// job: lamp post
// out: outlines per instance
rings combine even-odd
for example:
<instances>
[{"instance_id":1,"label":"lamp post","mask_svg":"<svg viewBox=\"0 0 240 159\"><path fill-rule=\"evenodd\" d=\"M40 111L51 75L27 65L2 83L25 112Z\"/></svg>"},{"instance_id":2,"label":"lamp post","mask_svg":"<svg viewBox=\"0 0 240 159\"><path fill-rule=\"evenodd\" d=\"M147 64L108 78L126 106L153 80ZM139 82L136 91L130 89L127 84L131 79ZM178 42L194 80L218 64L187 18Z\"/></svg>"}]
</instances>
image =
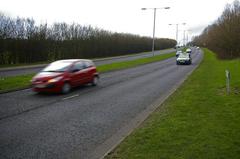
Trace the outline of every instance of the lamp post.
<instances>
[{"instance_id":1,"label":"lamp post","mask_svg":"<svg viewBox=\"0 0 240 159\"><path fill-rule=\"evenodd\" d=\"M184 30L183 33L183 45L185 48L185 34L186 30Z\"/></svg>"},{"instance_id":2,"label":"lamp post","mask_svg":"<svg viewBox=\"0 0 240 159\"><path fill-rule=\"evenodd\" d=\"M171 25L176 25L176 35L177 47L178 45L178 26L181 25L186 25L186 23L179 23L181 24L175 23L177 24L168 24Z\"/></svg>"},{"instance_id":3,"label":"lamp post","mask_svg":"<svg viewBox=\"0 0 240 159\"><path fill-rule=\"evenodd\" d=\"M185 44L188 45L188 43L189 37L188 37L191 31L192 30L186 30L186 37Z\"/></svg>"},{"instance_id":4,"label":"lamp post","mask_svg":"<svg viewBox=\"0 0 240 159\"><path fill-rule=\"evenodd\" d=\"M146 10L150 9L154 10L154 15L153 30L153 34L152 47L152 52L154 57L155 43L155 30L156 16L156 10L159 9L170 9L170 7L163 7L161 8L142 8L142 10Z\"/></svg>"}]
</instances>

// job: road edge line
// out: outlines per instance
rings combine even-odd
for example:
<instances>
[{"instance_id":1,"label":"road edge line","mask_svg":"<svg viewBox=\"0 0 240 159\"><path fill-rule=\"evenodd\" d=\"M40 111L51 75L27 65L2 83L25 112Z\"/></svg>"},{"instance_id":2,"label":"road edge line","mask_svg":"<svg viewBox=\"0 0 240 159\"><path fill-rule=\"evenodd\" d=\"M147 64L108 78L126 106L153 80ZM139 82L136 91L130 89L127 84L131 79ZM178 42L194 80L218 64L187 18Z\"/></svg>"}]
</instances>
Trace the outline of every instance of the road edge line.
<instances>
[{"instance_id":1,"label":"road edge line","mask_svg":"<svg viewBox=\"0 0 240 159\"><path fill-rule=\"evenodd\" d=\"M0 94L4 94L18 91L29 89L31 89L31 86L26 86L24 87L12 89L1 91L0 90Z\"/></svg>"}]
</instances>

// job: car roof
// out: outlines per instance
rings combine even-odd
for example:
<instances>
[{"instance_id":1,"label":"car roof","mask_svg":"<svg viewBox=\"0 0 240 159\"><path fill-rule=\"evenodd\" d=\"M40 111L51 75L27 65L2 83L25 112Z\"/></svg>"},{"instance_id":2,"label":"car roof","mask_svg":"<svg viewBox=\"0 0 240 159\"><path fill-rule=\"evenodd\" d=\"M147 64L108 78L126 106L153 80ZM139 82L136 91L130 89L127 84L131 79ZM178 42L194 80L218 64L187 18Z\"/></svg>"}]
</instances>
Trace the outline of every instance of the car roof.
<instances>
[{"instance_id":1,"label":"car roof","mask_svg":"<svg viewBox=\"0 0 240 159\"><path fill-rule=\"evenodd\" d=\"M80 62L86 62L84 61L89 62L93 62L91 60L85 59L67 59L63 60L59 60L54 62L67 62L71 63Z\"/></svg>"}]
</instances>

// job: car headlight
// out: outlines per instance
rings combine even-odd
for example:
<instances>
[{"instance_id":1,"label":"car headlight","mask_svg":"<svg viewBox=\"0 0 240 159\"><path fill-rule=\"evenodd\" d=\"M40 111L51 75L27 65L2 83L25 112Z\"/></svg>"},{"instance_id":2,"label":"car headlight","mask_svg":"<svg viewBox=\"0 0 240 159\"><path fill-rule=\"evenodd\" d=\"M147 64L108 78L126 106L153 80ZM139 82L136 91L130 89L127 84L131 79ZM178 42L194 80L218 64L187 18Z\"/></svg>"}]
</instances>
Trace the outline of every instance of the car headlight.
<instances>
[{"instance_id":1,"label":"car headlight","mask_svg":"<svg viewBox=\"0 0 240 159\"><path fill-rule=\"evenodd\" d=\"M61 76L48 80L48 83L51 83L60 81L60 80L64 77Z\"/></svg>"}]
</instances>

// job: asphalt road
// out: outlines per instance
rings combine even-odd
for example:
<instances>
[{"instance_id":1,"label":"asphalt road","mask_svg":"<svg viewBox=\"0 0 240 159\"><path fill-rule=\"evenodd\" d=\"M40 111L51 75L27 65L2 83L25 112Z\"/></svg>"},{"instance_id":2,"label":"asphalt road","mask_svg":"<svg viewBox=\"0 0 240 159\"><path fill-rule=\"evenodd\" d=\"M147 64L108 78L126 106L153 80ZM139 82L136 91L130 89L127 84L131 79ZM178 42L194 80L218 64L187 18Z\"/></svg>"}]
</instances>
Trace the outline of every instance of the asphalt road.
<instances>
[{"instance_id":1,"label":"asphalt road","mask_svg":"<svg viewBox=\"0 0 240 159\"><path fill-rule=\"evenodd\" d=\"M40 66L28 67L11 68L9 69L0 69L0 77L3 77L14 76L27 74L36 73L43 69L46 65L38 65ZM106 58L93 60L97 66L100 65L107 64L115 62L127 61L137 59L144 58L152 56L153 55L149 52L145 53L143 53L126 56L122 56ZM155 55L166 54L166 53L170 53L175 51L175 49L167 49L165 50L155 51Z\"/></svg>"},{"instance_id":2,"label":"asphalt road","mask_svg":"<svg viewBox=\"0 0 240 159\"><path fill-rule=\"evenodd\" d=\"M39 95L32 92L29 89L0 95L0 144L0 157L5 159L20 158L28 159L33 158L40 158L49 159L56 158L60 159L79 158L83 159L91 156L94 151L126 125L138 115L145 110L160 97L169 94L180 81L200 63L203 55L200 51L194 51L193 56L193 65L175 65L175 58L171 58L163 61L144 65L138 67L117 71L101 74L101 82L97 87L86 86L76 89L68 95Z\"/></svg>"}]
</instances>

